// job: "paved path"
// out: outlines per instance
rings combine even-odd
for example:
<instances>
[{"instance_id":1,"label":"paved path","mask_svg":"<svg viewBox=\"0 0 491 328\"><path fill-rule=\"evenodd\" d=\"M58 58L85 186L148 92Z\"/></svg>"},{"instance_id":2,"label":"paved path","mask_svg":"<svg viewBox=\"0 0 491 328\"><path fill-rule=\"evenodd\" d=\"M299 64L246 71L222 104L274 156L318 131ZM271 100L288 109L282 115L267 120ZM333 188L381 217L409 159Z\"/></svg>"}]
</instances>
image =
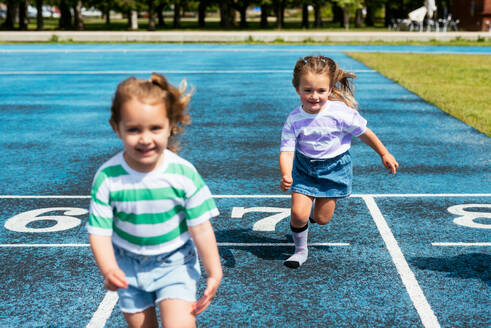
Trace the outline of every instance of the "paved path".
<instances>
[{"instance_id":1,"label":"paved path","mask_svg":"<svg viewBox=\"0 0 491 328\"><path fill-rule=\"evenodd\" d=\"M398 41L428 41L432 40L449 41L457 39L470 40L491 39L491 32L450 32L444 33L430 32L321 32L303 31L299 32L261 31L233 31L229 32L215 31L179 31L157 32L103 31L5 31L0 33L0 42L44 42L52 40L65 41L71 40L81 42L124 42L128 41L147 42L231 42L258 41L271 42L277 40L282 40L286 42L302 42L306 41L327 42L385 41L391 42Z\"/></svg>"}]
</instances>

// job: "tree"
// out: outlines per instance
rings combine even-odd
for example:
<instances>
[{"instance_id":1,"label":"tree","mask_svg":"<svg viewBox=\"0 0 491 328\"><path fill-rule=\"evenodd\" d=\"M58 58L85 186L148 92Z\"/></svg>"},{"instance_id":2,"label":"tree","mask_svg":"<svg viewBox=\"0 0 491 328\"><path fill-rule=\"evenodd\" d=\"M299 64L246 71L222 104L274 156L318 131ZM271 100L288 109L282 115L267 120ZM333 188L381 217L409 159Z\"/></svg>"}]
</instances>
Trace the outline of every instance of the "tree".
<instances>
[{"instance_id":1,"label":"tree","mask_svg":"<svg viewBox=\"0 0 491 328\"><path fill-rule=\"evenodd\" d=\"M220 6L220 26L226 28L230 28L234 26L235 22L233 3L233 0L223 0L219 2Z\"/></svg>"},{"instance_id":2,"label":"tree","mask_svg":"<svg viewBox=\"0 0 491 328\"><path fill-rule=\"evenodd\" d=\"M247 9L250 3L250 0L235 0L233 3L234 8L239 12L240 16L240 27L245 28L248 26L246 14L247 14Z\"/></svg>"},{"instance_id":3,"label":"tree","mask_svg":"<svg viewBox=\"0 0 491 328\"><path fill-rule=\"evenodd\" d=\"M37 30L39 30L39 31L44 29L44 20L42 12L43 2L43 0L36 0L36 7L37 11L36 18Z\"/></svg>"},{"instance_id":4,"label":"tree","mask_svg":"<svg viewBox=\"0 0 491 328\"><path fill-rule=\"evenodd\" d=\"M271 0L264 0L260 1L261 14L260 15L260 27L263 28L268 28L268 18L270 9L272 5L272 4Z\"/></svg>"},{"instance_id":5,"label":"tree","mask_svg":"<svg viewBox=\"0 0 491 328\"><path fill-rule=\"evenodd\" d=\"M83 30L84 28L82 13L82 9L83 5L81 0L77 0L73 8L74 16L74 24L76 29L79 30Z\"/></svg>"},{"instance_id":6,"label":"tree","mask_svg":"<svg viewBox=\"0 0 491 328\"><path fill-rule=\"evenodd\" d=\"M343 16L344 26L347 31L349 28L349 19L350 11L354 9L355 10L359 8L361 8L363 0L332 0L334 1L342 8L343 12Z\"/></svg>"},{"instance_id":7,"label":"tree","mask_svg":"<svg viewBox=\"0 0 491 328\"><path fill-rule=\"evenodd\" d=\"M28 19L27 10L28 8L27 1L23 0L21 1L19 1L18 14L19 12L19 29L22 30L27 30L28 24Z\"/></svg>"},{"instance_id":8,"label":"tree","mask_svg":"<svg viewBox=\"0 0 491 328\"><path fill-rule=\"evenodd\" d=\"M67 0L60 0L59 7L60 12L59 27L61 29L71 29L72 27L72 15L69 7L67 3Z\"/></svg>"},{"instance_id":9,"label":"tree","mask_svg":"<svg viewBox=\"0 0 491 328\"><path fill-rule=\"evenodd\" d=\"M147 0L148 10L148 30L151 31L155 31L155 5L153 0Z\"/></svg>"}]
</instances>

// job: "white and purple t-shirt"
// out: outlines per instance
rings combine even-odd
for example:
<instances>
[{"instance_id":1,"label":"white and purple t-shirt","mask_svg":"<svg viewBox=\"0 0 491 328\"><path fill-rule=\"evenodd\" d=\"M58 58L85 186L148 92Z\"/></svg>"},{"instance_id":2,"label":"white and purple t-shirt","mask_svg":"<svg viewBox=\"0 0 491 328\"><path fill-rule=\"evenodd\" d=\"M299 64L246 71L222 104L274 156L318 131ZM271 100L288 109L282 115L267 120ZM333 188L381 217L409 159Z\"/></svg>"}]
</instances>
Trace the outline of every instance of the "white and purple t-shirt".
<instances>
[{"instance_id":1,"label":"white and purple t-shirt","mask_svg":"<svg viewBox=\"0 0 491 328\"><path fill-rule=\"evenodd\" d=\"M332 158L345 152L350 148L352 135L358 137L366 131L366 127L367 121L355 109L351 108L341 101L328 101L323 110L315 114L311 114L304 111L301 105L290 113L283 127L281 141L281 151L295 151L295 149L304 155L313 158Z\"/></svg>"}]
</instances>

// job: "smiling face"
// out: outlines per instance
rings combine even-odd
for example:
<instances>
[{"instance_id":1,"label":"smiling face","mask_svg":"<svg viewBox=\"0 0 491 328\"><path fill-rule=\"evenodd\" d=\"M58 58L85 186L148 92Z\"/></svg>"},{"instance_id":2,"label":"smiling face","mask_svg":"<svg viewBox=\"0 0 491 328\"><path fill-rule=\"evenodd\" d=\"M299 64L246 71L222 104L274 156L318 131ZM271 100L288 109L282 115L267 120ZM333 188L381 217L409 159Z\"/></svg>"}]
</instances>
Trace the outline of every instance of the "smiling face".
<instances>
[{"instance_id":1,"label":"smiling face","mask_svg":"<svg viewBox=\"0 0 491 328\"><path fill-rule=\"evenodd\" d=\"M166 111L166 107L164 103L157 103L152 105L141 102L134 98L123 103L121 107L121 119L117 124L113 124L113 128L120 139L122 139L124 147L124 157L129 166L136 171L145 172L149 172L156 168L162 163L164 150L167 148L168 140L171 129L170 123Z\"/></svg>"},{"instance_id":2,"label":"smiling face","mask_svg":"<svg viewBox=\"0 0 491 328\"><path fill-rule=\"evenodd\" d=\"M301 76L299 85L296 90L300 98L302 104L302 108L307 112L312 114L319 113L324 107L328 99L330 92L330 81L328 76L324 74L316 74L308 73Z\"/></svg>"}]
</instances>

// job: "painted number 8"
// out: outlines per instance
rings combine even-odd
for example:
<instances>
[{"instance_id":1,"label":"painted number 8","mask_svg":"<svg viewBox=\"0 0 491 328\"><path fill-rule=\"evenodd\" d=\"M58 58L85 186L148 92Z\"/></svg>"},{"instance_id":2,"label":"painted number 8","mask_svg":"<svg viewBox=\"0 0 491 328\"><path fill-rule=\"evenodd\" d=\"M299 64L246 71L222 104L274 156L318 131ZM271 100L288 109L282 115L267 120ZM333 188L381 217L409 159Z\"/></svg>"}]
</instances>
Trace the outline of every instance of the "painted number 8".
<instances>
[{"instance_id":1,"label":"painted number 8","mask_svg":"<svg viewBox=\"0 0 491 328\"><path fill-rule=\"evenodd\" d=\"M39 233L46 232L54 232L71 229L81 224L81 220L71 215L79 216L88 213L88 211L82 208L66 207L54 207L52 208L46 208L28 211L12 217L6 221L5 226L8 230L19 232ZM50 227L40 228L28 227L29 223L43 220L56 221L56 223ZM46 216L42 216L42 214L52 211L64 211L63 215Z\"/></svg>"},{"instance_id":2,"label":"painted number 8","mask_svg":"<svg viewBox=\"0 0 491 328\"><path fill-rule=\"evenodd\" d=\"M491 208L491 204L460 204L462 205L457 205L449 207L448 210L450 213L460 216L454 219L454 223L464 226L472 228L487 229L491 229L491 224L486 224L474 221L478 218L491 219L491 212L474 212L464 210L467 208Z\"/></svg>"}]
</instances>

